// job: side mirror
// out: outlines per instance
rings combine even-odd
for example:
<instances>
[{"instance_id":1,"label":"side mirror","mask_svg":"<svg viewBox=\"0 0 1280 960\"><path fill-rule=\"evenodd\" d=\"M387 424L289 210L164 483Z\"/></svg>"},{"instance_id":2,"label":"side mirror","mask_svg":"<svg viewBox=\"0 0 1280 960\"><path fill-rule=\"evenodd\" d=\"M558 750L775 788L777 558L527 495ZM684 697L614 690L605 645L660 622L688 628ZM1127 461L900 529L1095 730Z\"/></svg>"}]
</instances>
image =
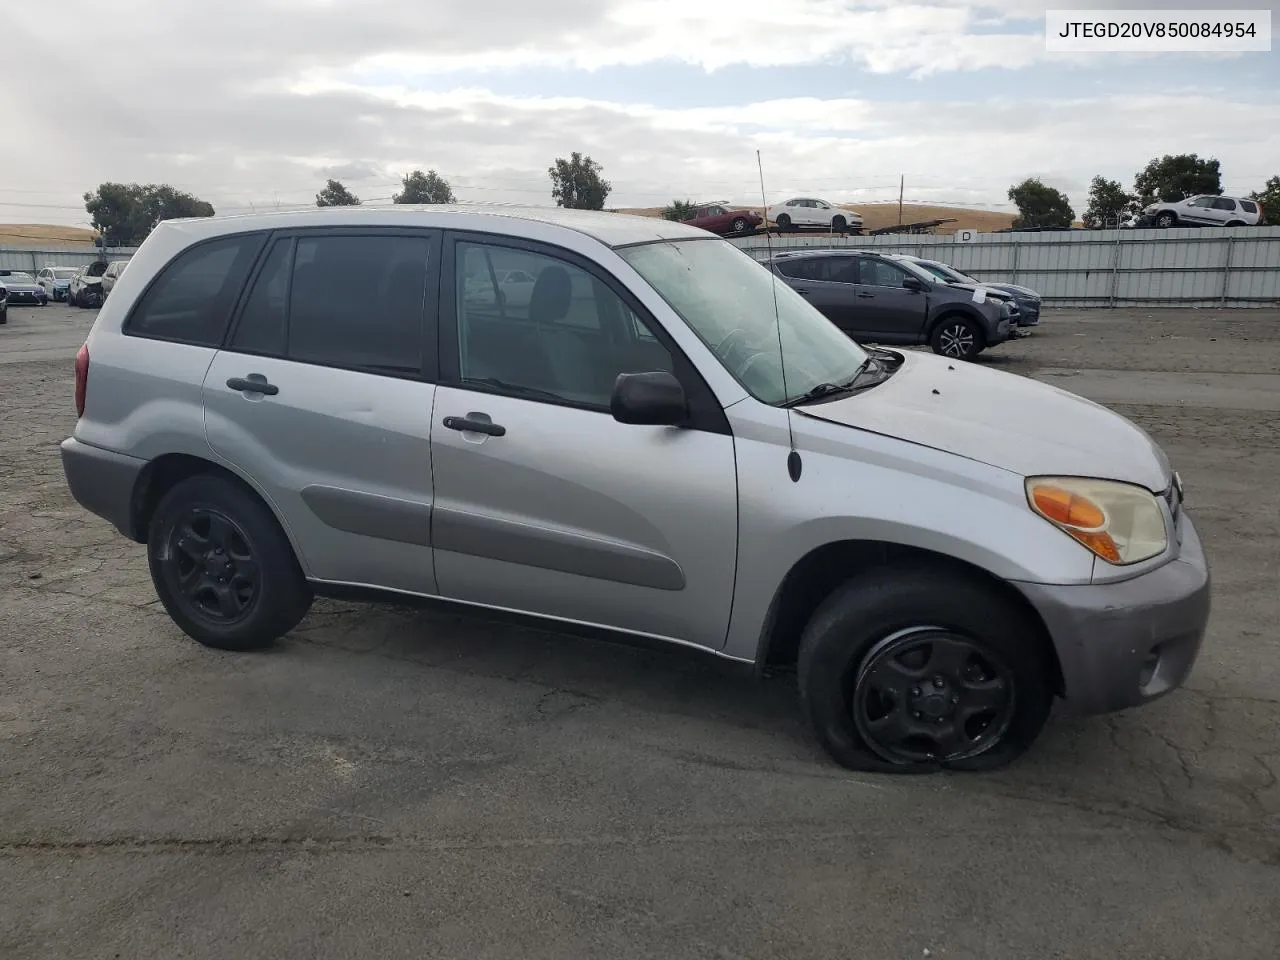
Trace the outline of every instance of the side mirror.
<instances>
[{"instance_id":1,"label":"side mirror","mask_svg":"<svg viewBox=\"0 0 1280 960\"><path fill-rule=\"evenodd\" d=\"M925 283L919 278L913 276L909 276L904 279L902 284L904 288L918 292L924 291L926 287Z\"/></svg>"},{"instance_id":2,"label":"side mirror","mask_svg":"<svg viewBox=\"0 0 1280 960\"><path fill-rule=\"evenodd\" d=\"M678 425L688 417L687 399L680 383L671 373L656 371L641 373L622 373L616 379L610 401L610 411L615 420L622 423L645 425Z\"/></svg>"}]
</instances>

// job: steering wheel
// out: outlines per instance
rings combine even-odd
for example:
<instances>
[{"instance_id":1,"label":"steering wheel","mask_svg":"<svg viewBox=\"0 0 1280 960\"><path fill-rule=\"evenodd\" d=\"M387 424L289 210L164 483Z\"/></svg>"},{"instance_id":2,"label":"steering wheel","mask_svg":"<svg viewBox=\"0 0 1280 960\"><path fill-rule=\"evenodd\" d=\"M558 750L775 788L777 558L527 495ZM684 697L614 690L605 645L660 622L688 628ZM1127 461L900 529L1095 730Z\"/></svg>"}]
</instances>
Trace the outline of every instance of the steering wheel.
<instances>
[{"instance_id":1,"label":"steering wheel","mask_svg":"<svg viewBox=\"0 0 1280 960\"><path fill-rule=\"evenodd\" d=\"M727 363L731 352L738 344L734 341L745 339L747 335L747 331L742 328L735 328L728 333L714 348L715 352Z\"/></svg>"},{"instance_id":2,"label":"steering wheel","mask_svg":"<svg viewBox=\"0 0 1280 960\"><path fill-rule=\"evenodd\" d=\"M754 367L761 361L776 361L775 355L765 351L761 351L753 354L745 360L743 364L738 367L738 378L746 383L750 381L750 374Z\"/></svg>"}]
</instances>

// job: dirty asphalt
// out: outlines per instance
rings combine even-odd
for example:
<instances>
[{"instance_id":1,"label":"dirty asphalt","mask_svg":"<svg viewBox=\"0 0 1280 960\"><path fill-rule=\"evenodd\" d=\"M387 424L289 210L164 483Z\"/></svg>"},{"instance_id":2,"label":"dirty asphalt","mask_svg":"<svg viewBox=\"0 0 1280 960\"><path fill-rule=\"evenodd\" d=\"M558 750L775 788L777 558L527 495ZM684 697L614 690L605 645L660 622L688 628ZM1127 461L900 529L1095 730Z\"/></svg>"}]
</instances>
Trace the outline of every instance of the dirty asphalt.
<instances>
[{"instance_id":1,"label":"dirty asphalt","mask_svg":"<svg viewBox=\"0 0 1280 960\"><path fill-rule=\"evenodd\" d=\"M1188 687L1145 709L1107 718L1055 717L1031 755L1001 774L897 779L848 774L830 764L807 736L786 677L755 683L720 665L678 653L645 652L437 614L321 601L296 633L270 651L245 656L204 650L184 638L157 607L142 551L69 500L55 446L73 427L71 359L92 314L54 306L11 310L0 345L0 958L99 958L676 958L1047 958L1273 960L1280 938L1280 564L1280 310L1049 311L1034 337L994 349L985 363L1082 392L1134 418L1164 444L1183 477L1216 579L1211 631Z\"/></svg>"}]
</instances>

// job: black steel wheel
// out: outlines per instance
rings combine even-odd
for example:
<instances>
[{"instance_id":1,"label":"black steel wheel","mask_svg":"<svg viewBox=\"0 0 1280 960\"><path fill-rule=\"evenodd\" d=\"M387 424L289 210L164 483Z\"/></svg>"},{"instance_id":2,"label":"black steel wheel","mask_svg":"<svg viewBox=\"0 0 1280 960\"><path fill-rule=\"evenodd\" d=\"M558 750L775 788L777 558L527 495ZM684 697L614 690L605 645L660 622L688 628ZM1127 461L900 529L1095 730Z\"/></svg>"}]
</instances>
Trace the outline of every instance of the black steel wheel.
<instances>
[{"instance_id":1,"label":"black steel wheel","mask_svg":"<svg viewBox=\"0 0 1280 960\"><path fill-rule=\"evenodd\" d=\"M1001 657L980 641L950 631L929 627L917 627L895 632L875 645L864 658L855 677L851 706L855 725L860 736L877 755L890 762L957 761L976 756L998 742L1010 724L1015 708L1013 676Z\"/></svg>"},{"instance_id":2,"label":"black steel wheel","mask_svg":"<svg viewBox=\"0 0 1280 960\"><path fill-rule=\"evenodd\" d=\"M935 353L955 359L968 360L980 353L986 344L982 332L974 322L962 316L954 315L942 319L935 327L931 339L931 347Z\"/></svg>"},{"instance_id":3,"label":"black steel wheel","mask_svg":"<svg viewBox=\"0 0 1280 960\"><path fill-rule=\"evenodd\" d=\"M791 227L791 218L786 214L780 214L775 221L777 228L782 231L788 231Z\"/></svg>"},{"instance_id":4,"label":"black steel wheel","mask_svg":"<svg viewBox=\"0 0 1280 960\"><path fill-rule=\"evenodd\" d=\"M179 482L161 498L150 521L148 545L149 564L156 592L175 623L192 638L211 647L240 650L267 645L296 626L311 604L312 596L289 541L272 514L256 495L232 480L213 475L199 475Z\"/></svg>"},{"instance_id":5,"label":"black steel wheel","mask_svg":"<svg viewBox=\"0 0 1280 960\"><path fill-rule=\"evenodd\" d=\"M831 225L832 232L837 233L843 233L847 230L848 222L846 218L842 215L836 215L833 219Z\"/></svg>"},{"instance_id":6,"label":"black steel wheel","mask_svg":"<svg viewBox=\"0 0 1280 960\"><path fill-rule=\"evenodd\" d=\"M818 740L836 762L850 769L897 773L997 769L1015 760L1035 741L1047 719L1053 700L1054 653L1039 623L999 588L979 575L938 561L923 560L875 569L856 575L819 605L802 634L798 662L799 689L805 713Z\"/></svg>"}]
</instances>

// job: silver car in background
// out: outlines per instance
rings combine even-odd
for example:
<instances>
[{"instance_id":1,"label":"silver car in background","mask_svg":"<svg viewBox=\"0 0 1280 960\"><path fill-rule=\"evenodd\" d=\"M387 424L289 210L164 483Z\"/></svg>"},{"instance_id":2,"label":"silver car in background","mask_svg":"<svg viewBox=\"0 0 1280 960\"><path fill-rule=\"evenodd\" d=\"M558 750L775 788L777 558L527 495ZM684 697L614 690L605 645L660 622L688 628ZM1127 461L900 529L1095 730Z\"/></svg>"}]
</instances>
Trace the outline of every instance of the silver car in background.
<instances>
[{"instance_id":1,"label":"silver car in background","mask_svg":"<svg viewBox=\"0 0 1280 960\"><path fill-rule=\"evenodd\" d=\"M915 351L868 350L843 334L803 298L727 241L691 226L606 212L468 208L351 208L161 222L138 250L75 359L75 431L60 450L73 497L146 548L156 593L178 627L204 645L237 650L267 645L296 627L317 595L414 600L707 653L744 666L793 666L812 731L838 764L867 770L992 769L1012 761L1036 739L1057 696L1084 713L1132 708L1168 693L1186 680L1200 648L1210 607L1208 566L1168 457L1136 425L1096 404L1028 379ZM534 279L526 304L500 296L500 280L518 269Z\"/></svg>"}]
</instances>

